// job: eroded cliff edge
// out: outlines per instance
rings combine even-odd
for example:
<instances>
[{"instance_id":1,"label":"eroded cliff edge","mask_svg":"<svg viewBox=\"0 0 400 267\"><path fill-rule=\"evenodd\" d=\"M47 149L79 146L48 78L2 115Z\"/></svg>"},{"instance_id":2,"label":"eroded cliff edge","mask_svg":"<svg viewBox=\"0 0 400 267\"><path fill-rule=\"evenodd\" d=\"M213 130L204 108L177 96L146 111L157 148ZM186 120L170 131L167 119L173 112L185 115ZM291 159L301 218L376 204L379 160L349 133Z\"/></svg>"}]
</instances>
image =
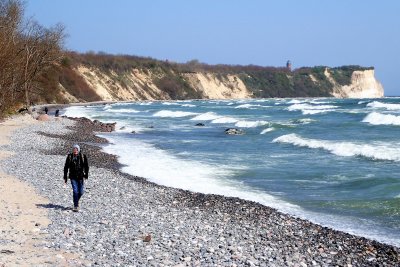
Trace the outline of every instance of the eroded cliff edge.
<instances>
[{"instance_id":1,"label":"eroded cliff edge","mask_svg":"<svg viewBox=\"0 0 400 267\"><path fill-rule=\"evenodd\" d=\"M351 98L377 98L385 96L383 87L375 77L373 67L347 66L332 68L322 66L292 70L285 68L251 66L207 65L196 62L181 64L145 58L126 56L96 55L74 55L70 56L69 61L59 67L55 73L57 77L55 85L59 91L59 99L64 99L64 102L79 102L105 100L110 101L139 100L209 99L223 99L273 97L328 97Z\"/></svg>"}]
</instances>

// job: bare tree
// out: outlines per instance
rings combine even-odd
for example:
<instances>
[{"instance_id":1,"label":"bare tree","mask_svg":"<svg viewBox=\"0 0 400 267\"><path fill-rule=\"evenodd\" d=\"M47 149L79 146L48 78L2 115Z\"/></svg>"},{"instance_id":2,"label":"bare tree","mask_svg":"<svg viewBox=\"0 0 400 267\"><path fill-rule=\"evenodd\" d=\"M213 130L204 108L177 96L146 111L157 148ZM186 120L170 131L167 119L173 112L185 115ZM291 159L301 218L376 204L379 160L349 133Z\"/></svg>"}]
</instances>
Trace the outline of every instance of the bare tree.
<instances>
[{"instance_id":1,"label":"bare tree","mask_svg":"<svg viewBox=\"0 0 400 267\"><path fill-rule=\"evenodd\" d=\"M19 29L21 24L23 11L21 1L0 0L0 112L5 110L13 101L16 97L15 89L17 85L18 77L17 79L16 64L17 58L21 56L21 51L18 47Z\"/></svg>"},{"instance_id":2,"label":"bare tree","mask_svg":"<svg viewBox=\"0 0 400 267\"><path fill-rule=\"evenodd\" d=\"M61 61L63 54L63 42L65 38L64 27L60 24L50 28L45 28L32 19L24 21L24 6L21 0L0 0L0 114L17 103L24 103L28 107L30 104L30 97L35 89L34 85L40 75L44 73L48 69Z\"/></svg>"},{"instance_id":3,"label":"bare tree","mask_svg":"<svg viewBox=\"0 0 400 267\"><path fill-rule=\"evenodd\" d=\"M26 106L30 106L30 95L33 89L33 84L38 76L52 66L60 62L63 55L62 48L63 41L65 37L64 32L64 28L60 23L53 28L47 29L43 27L33 20L28 25L24 33L25 35L23 39L24 61L23 65L24 73L24 86L25 102Z\"/></svg>"}]
</instances>

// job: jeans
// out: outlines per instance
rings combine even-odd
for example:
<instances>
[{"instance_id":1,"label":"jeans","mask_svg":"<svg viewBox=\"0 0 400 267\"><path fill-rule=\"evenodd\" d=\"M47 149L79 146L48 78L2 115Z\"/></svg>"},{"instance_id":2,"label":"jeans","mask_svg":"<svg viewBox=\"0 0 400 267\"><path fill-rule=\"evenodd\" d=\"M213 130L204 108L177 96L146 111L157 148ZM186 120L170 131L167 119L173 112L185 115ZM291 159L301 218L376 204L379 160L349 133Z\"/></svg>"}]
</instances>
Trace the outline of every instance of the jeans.
<instances>
[{"instance_id":1,"label":"jeans","mask_svg":"<svg viewBox=\"0 0 400 267\"><path fill-rule=\"evenodd\" d=\"M71 180L71 183L73 191L73 197L74 207L78 207L79 205L79 201L81 197L84 193L84 180Z\"/></svg>"}]
</instances>

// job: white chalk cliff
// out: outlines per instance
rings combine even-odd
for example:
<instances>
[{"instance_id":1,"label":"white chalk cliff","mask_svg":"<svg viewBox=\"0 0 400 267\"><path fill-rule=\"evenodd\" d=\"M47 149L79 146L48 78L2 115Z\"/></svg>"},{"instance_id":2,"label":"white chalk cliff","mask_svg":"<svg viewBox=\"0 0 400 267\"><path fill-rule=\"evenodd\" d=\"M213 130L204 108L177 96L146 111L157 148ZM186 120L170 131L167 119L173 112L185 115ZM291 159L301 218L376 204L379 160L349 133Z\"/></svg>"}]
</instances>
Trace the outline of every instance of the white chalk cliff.
<instances>
[{"instance_id":1,"label":"white chalk cliff","mask_svg":"<svg viewBox=\"0 0 400 267\"><path fill-rule=\"evenodd\" d=\"M326 69L324 73L333 85L333 89L332 96L339 98L380 98L384 96L384 91L383 87L380 82L375 79L374 70L370 70L354 71L351 77L351 84L342 86L336 83L330 75L329 71Z\"/></svg>"},{"instance_id":2,"label":"white chalk cliff","mask_svg":"<svg viewBox=\"0 0 400 267\"><path fill-rule=\"evenodd\" d=\"M157 86L157 81L165 77L165 73L153 71L149 69L133 69L128 72L118 74L111 70L105 72L96 67L81 65L73 69L77 74L82 77L92 90L103 100L109 101L140 100L172 100L171 94ZM248 87L239 74L220 74L209 72L178 73L178 75L200 98L209 99L238 99L251 98L255 97L253 91ZM384 93L382 85L377 81L374 75L374 70L365 70L353 71L350 84L346 85L341 85L336 82L332 76L328 68L326 68L324 73L329 82L333 85L330 93L333 97L344 98L376 98L383 97ZM76 98L69 94L65 88L61 88L65 98L75 102ZM310 74L309 77L316 86L319 82L315 75Z\"/></svg>"}]
</instances>

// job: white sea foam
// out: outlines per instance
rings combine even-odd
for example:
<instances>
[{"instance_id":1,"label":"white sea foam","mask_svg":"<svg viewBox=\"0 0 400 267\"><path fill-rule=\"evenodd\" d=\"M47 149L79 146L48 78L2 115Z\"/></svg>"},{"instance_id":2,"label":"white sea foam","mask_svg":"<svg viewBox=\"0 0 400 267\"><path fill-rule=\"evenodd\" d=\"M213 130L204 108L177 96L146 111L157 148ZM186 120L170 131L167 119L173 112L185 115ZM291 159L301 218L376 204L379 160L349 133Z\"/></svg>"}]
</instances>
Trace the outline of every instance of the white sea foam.
<instances>
[{"instance_id":1,"label":"white sea foam","mask_svg":"<svg viewBox=\"0 0 400 267\"><path fill-rule=\"evenodd\" d=\"M162 102L162 105L180 105L178 103L174 102Z\"/></svg>"},{"instance_id":2,"label":"white sea foam","mask_svg":"<svg viewBox=\"0 0 400 267\"><path fill-rule=\"evenodd\" d=\"M153 114L154 117L169 117L171 118L184 117L196 115L199 113L188 112L180 111L162 110Z\"/></svg>"},{"instance_id":3,"label":"white sea foam","mask_svg":"<svg viewBox=\"0 0 400 267\"><path fill-rule=\"evenodd\" d=\"M305 103L302 103L298 104L294 104L288 107L287 110L292 111L303 111L301 112L305 115L309 115L321 113L330 112L337 108L337 106L331 105L313 105Z\"/></svg>"},{"instance_id":4,"label":"white sea foam","mask_svg":"<svg viewBox=\"0 0 400 267\"><path fill-rule=\"evenodd\" d=\"M372 102L367 104L367 107L382 109L391 110L400 110L400 104L384 103L378 101L374 101Z\"/></svg>"},{"instance_id":5,"label":"white sea foam","mask_svg":"<svg viewBox=\"0 0 400 267\"><path fill-rule=\"evenodd\" d=\"M300 208L298 206L282 201L277 198L259 190L246 186L239 182L230 179L236 172L240 172L248 168L243 166L215 165L208 163L196 161L175 156L150 144L134 139L126 139L113 135L100 135L101 136L107 138L111 143L103 148L104 151L111 154L118 155L119 162L126 166L121 169L128 174L144 177L150 181L158 184L197 192L236 197L254 201L274 207L279 207L286 212L294 214L299 213ZM181 154L181 156L187 156L187 154Z\"/></svg>"},{"instance_id":6,"label":"white sea foam","mask_svg":"<svg viewBox=\"0 0 400 267\"><path fill-rule=\"evenodd\" d=\"M112 105L111 104L107 104L103 106L103 110L108 110L112 108Z\"/></svg>"},{"instance_id":7,"label":"white sea foam","mask_svg":"<svg viewBox=\"0 0 400 267\"><path fill-rule=\"evenodd\" d=\"M389 114L382 114L377 112L373 112L369 114L362 120L362 122L366 122L371 124L374 125L400 125L400 116L397 116Z\"/></svg>"},{"instance_id":8,"label":"white sea foam","mask_svg":"<svg viewBox=\"0 0 400 267\"><path fill-rule=\"evenodd\" d=\"M235 109L242 109L240 108L244 109L247 108L262 107L261 105L257 104L241 104L243 105L236 106Z\"/></svg>"},{"instance_id":9,"label":"white sea foam","mask_svg":"<svg viewBox=\"0 0 400 267\"><path fill-rule=\"evenodd\" d=\"M298 104L306 102L306 100L303 100L293 99L289 101L288 104Z\"/></svg>"},{"instance_id":10,"label":"white sea foam","mask_svg":"<svg viewBox=\"0 0 400 267\"><path fill-rule=\"evenodd\" d=\"M260 120L254 121L247 121L243 120L245 121L238 121L235 125L235 126L245 128L252 128L266 125L269 123L266 121L258 121Z\"/></svg>"},{"instance_id":11,"label":"white sea foam","mask_svg":"<svg viewBox=\"0 0 400 267\"><path fill-rule=\"evenodd\" d=\"M238 120L234 118L230 117L221 117L217 118L211 121L211 123L219 124L230 123L236 123Z\"/></svg>"},{"instance_id":12,"label":"white sea foam","mask_svg":"<svg viewBox=\"0 0 400 267\"><path fill-rule=\"evenodd\" d=\"M192 118L191 119L191 120L198 121L205 121L214 120L220 118L221 116L216 114L213 112L206 112L208 113L204 113L196 116Z\"/></svg>"},{"instance_id":13,"label":"white sea foam","mask_svg":"<svg viewBox=\"0 0 400 267\"><path fill-rule=\"evenodd\" d=\"M333 102L318 100L315 99L309 102L310 103L318 105L323 104L329 104Z\"/></svg>"},{"instance_id":14,"label":"white sea foam","mask_svg":"<svg viewBox=\"0 0 400 267\"><path fill-rule=\"evenodd\" d=\"M269 127L269 128L262 130L260 134L265 134L269 132L273 131L276 129L273 127Z\"/></svg>"},{"instance_id":15,"label":"white sea foam","mask_svg":"<svg viewBox=\"0 0 400 267\"><path fill-rule=\"evenodd\" d=\"M153 102L142 102L138 105L149 105L153 104Z\"/></svg>"},{"instance_id":16,"label":"white sea foam","mask_svg":"<svg viewBox=\"0 0 400 267\"><path fill-rule=\"evenodd\" d=\"M120 113L139 113L140 111L133 109L108 109L107 112Z\"/></svg>"},{"instance_id":17,"label":"white sea foam","mask_svg":"<svg viewBox=\"0 0 400 267\"><path fill-rule=\"evenodd\" d=\"M190 104L183 104L180 106L185 107L196 107L196 105Z\"/></svg>"},{"instance_id":18,"label":"white sea foam","mask_svg":"<svg viewBox=\"0 0 400 267\"><path fill-rule=\"evenodd\" d=\"M323 149L328 151L336 155L348 157L353 156L360 156L376 160L400 161L400 147L396 147L392 145L378 144L377 145L350 143L352 142L338 142L322 140L312 139L303 138L295 134L288 134L279 137L273 140L273 142L280 143L285 143L292 144L296 146L312 148Z\"/></svg>"},{"instance_id":19,"label":"white sea foam","mask_svg":"<svg viewBox=\"0 0 400 267\"><path fill-rule=\"evenodd\" d=\"M84 107L78 106L70 106L72 107L67 107L64 111L63 115L73 118L85 117L90 118L91 118L90 114L87 114L86 110Z\"/></svg>"}]
</instances>

